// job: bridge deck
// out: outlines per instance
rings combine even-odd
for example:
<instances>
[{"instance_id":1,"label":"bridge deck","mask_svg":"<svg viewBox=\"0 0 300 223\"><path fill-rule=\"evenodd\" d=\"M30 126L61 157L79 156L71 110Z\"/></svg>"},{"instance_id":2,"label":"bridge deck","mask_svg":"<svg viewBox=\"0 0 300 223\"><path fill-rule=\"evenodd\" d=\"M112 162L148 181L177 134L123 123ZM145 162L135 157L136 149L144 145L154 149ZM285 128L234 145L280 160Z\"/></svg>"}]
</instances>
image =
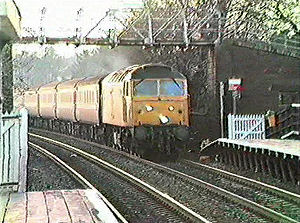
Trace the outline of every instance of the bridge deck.
<instances>
[{"instance_id":1,"label":"bridge deck","mask_svg":"<svg viewBox=\"0 0 300 223\"><path fill-rule=\"evenodd\" d=\"M237 140L222 138L221 138L217 140L219 145L227 146L230 147L246 149L247 148L252 149L256 149L262 150L265 154L269 154L270 152L281 153L285 156L289 155L290 156L295 156L299 158L300 160L300 141L298 140L289 140L271 139L267 139L259 140L255 139L251 140Z\"/></svg>"},{"instance_id":2,"label":"bridge deck","mask_svg":"<svg viewBox=\"0 0 300 223\"><path fill-rule=\"evenodd\" d=\"M106 205L98 195L91 190L59 190L55 191L35 192L20 193L0 194L0 222L11 223L31 223L46 222L50 223L59 222L69 223L74 222L91 222L95 223L104 222L117 222L117 221Z\"/></svg>"}]
</instances>

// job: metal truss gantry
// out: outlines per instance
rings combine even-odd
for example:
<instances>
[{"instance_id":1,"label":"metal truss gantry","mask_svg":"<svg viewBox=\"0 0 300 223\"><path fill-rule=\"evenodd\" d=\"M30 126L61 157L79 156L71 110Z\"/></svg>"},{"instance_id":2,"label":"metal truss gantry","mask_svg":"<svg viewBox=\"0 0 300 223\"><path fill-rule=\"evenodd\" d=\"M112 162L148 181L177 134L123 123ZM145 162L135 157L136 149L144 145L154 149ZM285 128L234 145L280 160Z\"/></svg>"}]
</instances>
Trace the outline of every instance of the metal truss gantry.
<instances>
[{"instance_id":1,"label":"metal truss gantry","mask_svg":"<svg viewBox=\"0 0 300 223\"><path fill-rule=\"evenodd\" d=\"M152 0L148 0L144 2L144 7L137 9L123 9L121 10L111 9L106 12L105 16L98 21L88 32L84 33L80 21L82 14L82 9L77 10L77 26L74 32L74 36L67 38L50 38L45 36L45 29L43 21L45 14L45 9L42 10L41 25L38 36L25 37L21 41L25 43L30 42L36 42L52 44L59 42L64 42L76 44L109 45L113 47L120 45L160 46L167 45L182 46L213 45L221 41L224 21L223 16L221 1L213 0L198 5L189 0L179 0L173 1L173 4L159 3ZM103 28L103 24L110 24L110 28Z\"/></svg>"}]
</instances>

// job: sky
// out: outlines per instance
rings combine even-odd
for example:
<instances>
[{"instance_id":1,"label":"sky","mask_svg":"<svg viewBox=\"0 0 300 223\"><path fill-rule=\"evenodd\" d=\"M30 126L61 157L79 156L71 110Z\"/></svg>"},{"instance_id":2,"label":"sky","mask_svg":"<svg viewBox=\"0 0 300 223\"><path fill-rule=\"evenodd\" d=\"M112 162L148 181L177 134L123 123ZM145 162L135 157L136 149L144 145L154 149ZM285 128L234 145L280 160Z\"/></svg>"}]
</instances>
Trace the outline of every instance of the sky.
<instances>
[{"instance_id":1,"label":"sky","mask_svg":"<svg viewBox=\"0 0 300 223\"><path fill-rule=\"evenodd\" d=\"M100 19L104 17L106 12L110 9L122 9L130 7L141 7L143 4L142 0L15 0L15 1L19 8L22 18L21 25L23 29L22 36L39 35L39 31L41 24L41 12L44 6L46 10L43 22L43 27L45 27L45 35L49 37L71 37L75 36L75 31L76 27L82 27L82 35L87 34L90 29L95 26ZM69 45L68 47L65 45L55 45L56 53L65 57L70 57L74 55L75 51L82 50L83 46L79 49L75 49L75 46ZM38 44L15 45L16 53L23 51L41 52L41 57L45 51L45 46L41 46ZM107 19L102 22L102 29L108 29L114 26L110 20ZM88 37L97 38L100 34L99 29L95 29ZM77 11L82 8L81 19L77 22Z\"/></svg>"},{"instance_id":2,"label":"sky","mask_svg":"<svg viewBox=\"0 0 300 223\"><path fill-rule=\"evenodd\" d=\"M82 27L83 34L86 34L100 19L104 17L105 13L108 9L115 9L126 8L129 6L133 6L142 5L142 0L15 0L15 1L19 8L22 16L22 26L24 30L32 30L29 32L39 33L39 28L41 24L41 10L45 7L46 9L45 16L43 21L45 29L46 36L55 37L70 37L75 35L75 29L77 25ZM81 8L83 9L80 21L76 23L77 15L77 11ZM104 26L110 26L109 22L107 19L103 25ZM23 31L23 37L29 34ZM95 32L90 35L96 35Z\"/></svg>"}]
</instances>

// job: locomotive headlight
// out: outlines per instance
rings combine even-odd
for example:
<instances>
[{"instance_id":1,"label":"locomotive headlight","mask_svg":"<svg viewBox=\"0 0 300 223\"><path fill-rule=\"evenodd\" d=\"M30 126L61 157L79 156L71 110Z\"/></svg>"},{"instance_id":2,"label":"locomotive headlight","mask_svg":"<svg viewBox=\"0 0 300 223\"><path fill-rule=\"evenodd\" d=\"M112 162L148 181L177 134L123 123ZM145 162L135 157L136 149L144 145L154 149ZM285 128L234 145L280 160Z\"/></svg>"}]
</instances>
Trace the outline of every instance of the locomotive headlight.
<instances>
[{"instance_id":1,"label":"locomotive headlight","mask_svg":"<svg viewBox=\"0 0 300 223\"><path fill-rule=\"evenodd\" d=\"M149 112L153 110L153 107L149 105L145 105L147 111Z\"/></svg>"},{"instance_id":2,"label":"locomotive headlight","mask_svg":"<svg viewBox=\"0 0 300 223\"><path fill-rule=\"evenodd\" d=\"M161 114L160 113L159 118L161 122L161 123L165 124L169 122L169 118L168 117Z\"/></svg>"},{"instance_id":3,"label":"locomotive headlight","mask_svg":"<svg viewBox=\"0 0 300 223\"><path fill-rule=\"evenodd\" d=\"M173 106L169 106L168 110L171 111L173 111L175 108Z\"/></svg>"}]
</instances>

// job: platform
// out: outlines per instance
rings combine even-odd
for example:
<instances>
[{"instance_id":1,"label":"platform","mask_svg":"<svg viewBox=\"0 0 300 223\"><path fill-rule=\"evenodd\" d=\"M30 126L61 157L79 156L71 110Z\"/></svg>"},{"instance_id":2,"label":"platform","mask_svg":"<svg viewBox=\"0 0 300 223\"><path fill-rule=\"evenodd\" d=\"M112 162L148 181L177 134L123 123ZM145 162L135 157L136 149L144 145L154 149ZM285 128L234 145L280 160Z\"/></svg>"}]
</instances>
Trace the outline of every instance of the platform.
<instances>
[{"instance_id":1,"label":"platform","mask_svg":"<svg viewBox=\"0 0 300 223\"><path fill-rule=\"evenodd\" d=\"M15 193L0 194L0 222L7 223L74 223L95 223L106 222L111 223L118 222L110 210L97 193L92 190L52 190L54 191L37 192Z\"/></svg>"},{"instance_id":2,"label":"platform","mask_svg":"<svg viewBox=\"0 0 300 223\"><path fill-rule=\"evenodd\" d=\"M278 155L279 153L283 154L283 157L289 156L290 157L295 157L299 159L300 159L300 141L298 140L291 140L269 139L265 139L257 140L259 139L245 140L236 140L224 138L219 138L217 141L218 145L235 148L238 148L251 151L255 149L255 153L256 152L260 151L265 154L269 154L273 152Z\"/></svg>"}]
</instances>

